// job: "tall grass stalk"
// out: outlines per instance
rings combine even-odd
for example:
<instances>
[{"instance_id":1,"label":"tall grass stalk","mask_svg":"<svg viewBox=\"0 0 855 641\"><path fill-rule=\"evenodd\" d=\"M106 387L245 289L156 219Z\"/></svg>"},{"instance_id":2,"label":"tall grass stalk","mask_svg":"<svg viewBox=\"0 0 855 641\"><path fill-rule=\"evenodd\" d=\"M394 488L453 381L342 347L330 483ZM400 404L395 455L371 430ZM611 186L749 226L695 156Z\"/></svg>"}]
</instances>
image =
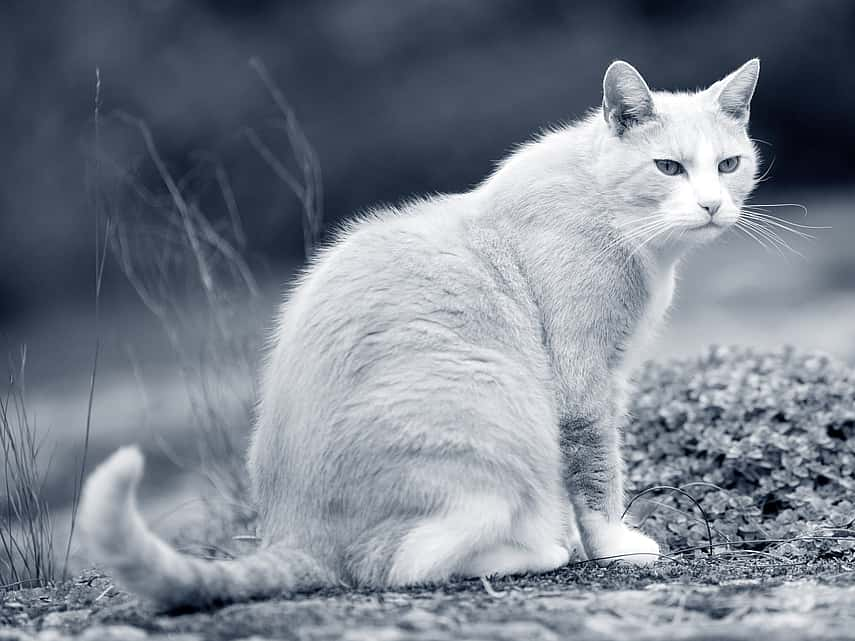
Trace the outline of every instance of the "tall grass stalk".
<instances>
[{"instance_id":1,"label":"tall grass stalk","mask_svg":"<svg viewBox=\"0 0 855 641\"><path fill-rule=\"evenodd\" d=\"M89 191L91 195L94 218L94 317L95 341L92 366L90 373L84 435L80 464L75 480L71 512L71 519L64 557L62 575L63 581L67 576L69 559L75 531L83 480L86 468L91 432L95 386L101 349L100 314L100 303L104 269L111 230L111 218L104 216L99 187L101 172L99 155L100 141L101 78L100 68L96 68L96 78L94 108L94 156L92 167L94 177L90 179Z\"/></svg>"}]
</instances>

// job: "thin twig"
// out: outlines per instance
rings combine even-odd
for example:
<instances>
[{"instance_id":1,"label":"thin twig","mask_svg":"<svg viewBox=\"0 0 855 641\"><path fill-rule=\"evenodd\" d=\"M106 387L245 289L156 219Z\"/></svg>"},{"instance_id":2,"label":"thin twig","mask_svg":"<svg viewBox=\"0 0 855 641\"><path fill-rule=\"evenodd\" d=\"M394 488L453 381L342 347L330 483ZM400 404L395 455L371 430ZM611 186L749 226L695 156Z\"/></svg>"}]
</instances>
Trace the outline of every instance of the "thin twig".
<instances>
[{"instance_id":1,"label":"thin twig","mask_svg":"<svg viewBox=\"0 0 855 641\"><path fill-rule=\"evenodd\" d=\"M644 496L650 493L661 491L668 491L675 492L690 499L702 514L707 531L709 544L709 554L713 555L713 541L712 530L710 524L710 520L706 512L698 500L688 492L679 488L671 486L661 485L648 488L637 494L631 499L625 509L621 518L625 517L627 513L635 501Z\"/></svg>"}]
</instances>

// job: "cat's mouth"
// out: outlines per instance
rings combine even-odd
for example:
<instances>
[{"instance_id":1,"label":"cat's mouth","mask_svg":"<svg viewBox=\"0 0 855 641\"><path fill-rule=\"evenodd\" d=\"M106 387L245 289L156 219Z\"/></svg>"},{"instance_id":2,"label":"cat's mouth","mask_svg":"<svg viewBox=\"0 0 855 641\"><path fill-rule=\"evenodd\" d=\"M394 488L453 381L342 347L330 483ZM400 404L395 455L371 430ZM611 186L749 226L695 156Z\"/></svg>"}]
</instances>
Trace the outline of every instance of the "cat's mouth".
<instances>
[{"instance_id":1,"label":"cat's mouth","mask_svg":"<svg viewBox=\"0 0 855 641\"><path fill-rule=\"evenodd\" d=\"M709 220L709 221L692 226L687 229L690 231L698 231L714 229L722 229L724 226L717 224L714 220Z\"/></svg>"}]
</instances>

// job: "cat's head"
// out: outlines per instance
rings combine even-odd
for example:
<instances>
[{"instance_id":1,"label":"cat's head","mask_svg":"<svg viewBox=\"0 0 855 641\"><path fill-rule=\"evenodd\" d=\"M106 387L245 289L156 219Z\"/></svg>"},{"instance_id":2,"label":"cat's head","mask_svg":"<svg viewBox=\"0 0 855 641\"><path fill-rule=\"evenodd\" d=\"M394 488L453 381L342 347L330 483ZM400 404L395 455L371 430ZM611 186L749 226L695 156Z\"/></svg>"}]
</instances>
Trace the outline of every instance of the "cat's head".
<instances>
[{"instance_id":1,"label":"cat's head","mask_svg":"<svg viewBox=\"0 0 855 641\"><path fill-rule=\"evenodd\" d=\"M607 70L604 79L603 115L609 130L599 154L597 172L619 228L634 239L651 247L685 247L714 238L725 229L738 222L743 202L754 187L757 169L757 152L747 133L751 101L759 74L759 60L753 59L707 89L691 93L653 92L636 69L624 61L614 62Z\"/></svg>"}]
</instances>

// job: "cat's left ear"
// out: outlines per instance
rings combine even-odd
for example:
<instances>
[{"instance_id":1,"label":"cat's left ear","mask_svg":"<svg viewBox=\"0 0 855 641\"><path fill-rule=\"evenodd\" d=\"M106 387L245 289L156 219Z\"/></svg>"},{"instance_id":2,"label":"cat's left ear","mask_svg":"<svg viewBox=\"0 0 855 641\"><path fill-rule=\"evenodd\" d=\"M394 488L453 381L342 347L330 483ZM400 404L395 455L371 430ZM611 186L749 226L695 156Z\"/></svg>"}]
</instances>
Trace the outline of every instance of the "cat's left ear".
<instances>
[{"instance_id":1,"label":"cat's left ear","mask_svg":"<svg viewBox=\"0 0 855 641\"><path fill-rule=\"evenodd\" d=\"M603 84L603 116L615 134L620 135L631 126L645 122L654 117L653 101L649 87L641 75L633 66L626 62L618 60L612 63L608 68L605 74Z\"/></svg>"},{"instance_id":2,"label":"cat's left ear","mask_svg":"<svg viewBox=\"0 0 855 641\"><path fill-rule=\"evenodd\" d=\"M760 66L760 60L755 58L745 63L741 67L710 87L708 91L715 99L719 108L723 112L743 124L747 124L750 113L750 103L754 93L759 76Z\"/></svg>"}]
</instances>

